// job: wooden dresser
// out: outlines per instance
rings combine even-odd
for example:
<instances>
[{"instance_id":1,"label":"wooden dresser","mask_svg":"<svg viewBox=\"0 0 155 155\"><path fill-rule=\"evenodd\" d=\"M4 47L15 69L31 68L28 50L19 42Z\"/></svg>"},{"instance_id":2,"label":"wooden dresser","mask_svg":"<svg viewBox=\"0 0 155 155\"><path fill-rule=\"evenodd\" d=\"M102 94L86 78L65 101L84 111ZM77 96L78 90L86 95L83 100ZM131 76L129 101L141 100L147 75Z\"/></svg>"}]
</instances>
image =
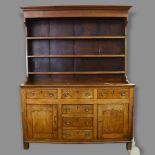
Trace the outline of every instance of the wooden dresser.
<instances>
[{"instance_id":1,"label":"wooden dresser","mask_svg":"<svg viewBox=\"0 0 155 155\"><path fill-rule=\"evenodd\" d=\"M23 134L24 148L29 149L29 143L38 142L63 143L94 143L117 142L122 142L127 143L127 148L131 150L133 134L133 116L134 94L134 84L129 83L127 79L127 42L128 36L127 32L128 18L128 11L131 6L37 6L33 7L23 7L26 39L26 63L27 81L21 85L22 105L23 127Z\"/></svg>"}]
</instances>

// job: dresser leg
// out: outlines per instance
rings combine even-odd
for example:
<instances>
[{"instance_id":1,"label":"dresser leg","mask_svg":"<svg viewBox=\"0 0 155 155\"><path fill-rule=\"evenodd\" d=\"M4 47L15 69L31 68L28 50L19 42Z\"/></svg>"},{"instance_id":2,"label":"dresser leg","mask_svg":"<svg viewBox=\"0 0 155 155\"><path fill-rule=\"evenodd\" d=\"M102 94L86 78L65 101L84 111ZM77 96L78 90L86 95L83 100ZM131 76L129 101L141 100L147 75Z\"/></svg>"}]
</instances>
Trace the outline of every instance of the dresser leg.
<instances>
[{"instance_id":1,"label":"dresser leg","mask_svg":"<svg viewBox=\"0 0 155 155\"><path fill-rule=\"evenodd\" d=\"M129 142L126 144L126 148L128 151L132 149L132 142Z\"/></svg>"},{"instance_id":2,"label":"dresser leg","mask_svg":"<svg viewBox=\"0 0 155 155\"><path fill-rule=\"evenodd\" d=\"M129 153L129 155L140 155L140 150L135 144L134 137L131 142L127 143L127 149Z\"/></svg>"},{"instance_id":3,"label":"dresser leg","mask_svg":"<svg viewBox=\"0 0 155 155\"><path fill-rule=\"evenodd\" d=\"M29 143L27 142L25 142L24 141L23 146L25 150L29 149Z\"/></svg>"}]
</instances>

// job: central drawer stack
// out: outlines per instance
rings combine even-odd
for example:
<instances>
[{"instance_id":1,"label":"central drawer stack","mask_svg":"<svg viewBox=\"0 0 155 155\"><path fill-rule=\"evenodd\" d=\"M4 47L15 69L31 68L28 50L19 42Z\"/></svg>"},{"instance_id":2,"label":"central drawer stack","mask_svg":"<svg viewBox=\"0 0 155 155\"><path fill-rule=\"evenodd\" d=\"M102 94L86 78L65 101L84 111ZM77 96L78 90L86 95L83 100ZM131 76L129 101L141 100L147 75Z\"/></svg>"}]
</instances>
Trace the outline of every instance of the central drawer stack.
<instances>
[{"instance_id":1,"label":"central drawer stack","mask_svg":"<svg viewBox=\"0 0 155 155\"><path fill-rule=\"evenodd\" d=\"M61 92L61 98L67 101L65 101L63 102L69 102L66 104L62 104L62 138L65 139L80 140L84 140L89 139L89 140L94 138L94 130L93 132L94 126L94 105L91 100L92 99L94 98L94 90L92 89L85 89L87 88L79 89L73 88L71 89L62 89ZM81 99L81 101L78 100ZM80 105L79 103L80 101Z\"/></svg>"}]
</instances>

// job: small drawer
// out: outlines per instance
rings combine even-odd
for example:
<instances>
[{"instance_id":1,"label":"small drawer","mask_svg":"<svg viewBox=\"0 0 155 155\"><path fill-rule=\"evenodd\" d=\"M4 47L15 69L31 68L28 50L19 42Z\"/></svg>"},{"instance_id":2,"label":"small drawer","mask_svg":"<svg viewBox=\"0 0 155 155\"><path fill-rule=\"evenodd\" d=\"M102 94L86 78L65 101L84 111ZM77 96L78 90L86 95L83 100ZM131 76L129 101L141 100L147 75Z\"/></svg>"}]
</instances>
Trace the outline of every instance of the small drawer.
<instances>
[{"instance_id":1,"label":"small drawer","mask_svg":"<svg viewBox=\"0 0 155 155\"><path fill-rule=\"evenodd\" d=\"M87 139L93 139L93 131L91 130L63 130L62 134L64 135L62 135L63 139L72 139L77 140L84 139L82 140Z\"/></svg>"},{"instance_id":2,"label":"small drawer","mask_svg":"<svg viewBox=\"0 0 155 155\"><path fill-rule=\"evenodd\" d=\"M61 89L61 98L64 99L93 99L94 97L94 90L92 89L83 88L79 89L75 88L71 88L69 89Z\"/></svg>"},{"instance_id":3,"label":"small drawer","mask_svg":"<svg viewBox=\"0 0 155 155\"><path fill-rule=\"evenodd\" d=\"M91 117L63 117L62 120L62 126L65 127L71 127L86 128L92 128L93 126L93 118Z\"/></svg>"},{"instance_id":4,"label":"small drawer","mask_svg":"<svg viewBox=\"0 0 155 155\"><path fill-rule=\"evenodd\" d=\"M57 89L29 89L31 90L27 90L27 98L32 98L30 99L36 98L34 99L39 98L48 98L57 99L58 93Z\"/></svg>"},{"instance_id":5,"label":"small drawer","mask_svg":"<svg viewBox=\"0 0 155 155\"><path fill-rule=\"evenodd\" d=\"M97 94L98 99L128 99L129 97L129 90L126 88L101 88L103 89L98 89Z\"/></svg>"},{"instance_id":6,"label":"small drawer","mask_svg":"<svg viewBox=\"0 0 155 155\"><path fill-rule=\"evenodd\" d=\"M93 105L88 104L90 105L81 105L77 104L73 105L69 104L65 104L63 105L62 106L62 114L80 114L78 113L87 114L93 114Z\"/></svg>"}]
</instances>

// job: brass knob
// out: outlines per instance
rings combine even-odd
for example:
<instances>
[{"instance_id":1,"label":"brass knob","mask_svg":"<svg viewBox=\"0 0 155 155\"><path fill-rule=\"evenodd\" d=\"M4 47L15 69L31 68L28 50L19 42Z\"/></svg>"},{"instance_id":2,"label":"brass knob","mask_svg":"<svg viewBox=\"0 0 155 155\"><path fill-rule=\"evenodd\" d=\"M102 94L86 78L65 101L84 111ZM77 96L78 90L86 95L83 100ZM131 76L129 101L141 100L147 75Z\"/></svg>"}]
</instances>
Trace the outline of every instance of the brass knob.
<instances>
[{"instance_id":1,"label":"brass knob","mask_svg":"<svg viewBox=\"0 0 155 155\"><path fill-rule=\"evenodd\" d=\"M85 108L85 112L89 112L89 108Z\"/></svg>"},{"instance_id":2,"label":"brass knob","mask_svg":"<svg viewBox=\"0 0 155 155\"><path fill-rule=\"evenodd\" d=\"M29 96L32 96L30 97L35 96L35 92L33 91L29 93Z\"/></svg>"},{"instance_id":3,"label":"brass knob","mask_svg":"<svg viewBox=\"0 0 155 155\"><path fill-rule=\"evenodd\" d=\"M89 121L86 121L85 124L87 126L89 126Z\"/></svg>"},{"instance_id":4,"label":"brass knob","mask_svg":"<svg viewBox=\"0 0 155 155\"><path fill-rule=\"evenodd\" d=\"M51 98L52 96L53 98L54 94L50 92L48 93Z\"/></svg>"}]
</instances>

